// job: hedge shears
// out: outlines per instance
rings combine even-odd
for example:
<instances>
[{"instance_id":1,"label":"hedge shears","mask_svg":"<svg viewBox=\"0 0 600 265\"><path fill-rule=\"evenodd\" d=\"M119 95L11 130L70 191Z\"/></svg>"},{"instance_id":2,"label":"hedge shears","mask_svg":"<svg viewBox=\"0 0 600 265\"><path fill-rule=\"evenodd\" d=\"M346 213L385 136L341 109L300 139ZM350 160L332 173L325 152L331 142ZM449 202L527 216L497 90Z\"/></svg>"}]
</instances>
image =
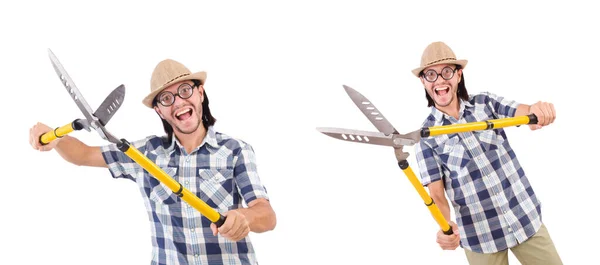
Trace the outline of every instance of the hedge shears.
<instances>
[{"instance_id":1,"label":"hedge shears","mask_svg":"<svg viewBox=\"0 0 600 265\"><path fill-rule=\"evenodd\" d=\"M70 90L70 93L74 100L78 101L82 101L80 108L85 108L85 113L91 113L90 115L86 115L86 119L76 119L70 123L63 126L59 127L40 136L39 142L43 145L47 144L72 132L84 129L89 132L92 128L101 132L102 132L98 125L105 126L120 107L124 99L125 91L125 87L121 84L109 94L94 113L92 113L84 99L79 96L77 90ZM105 134L101 133L102 138L106 140L107 139Z\"/></svg>"},{"instance_id":2,"label":"hedge shears","mask_svg":"<svg viewBox=\"0 0 600 265\"><path fill-rule=\"evenodd\" d=\"M390 146L394 148L398 164L418 193L442 230L445 234L449 235L453 234L452 228L444 217L411 168L407 160L409 154L403 151L403 146L411 146L417 144L422 138L440 135L481 130L487 130L512 126L517 126L525 124L537 124L537 117L533 114L523 116L510 118L494 119L485 121L460 124L445 125L422 128L406 134L400 134L372 103L372 102L356 90L344 85L344 89L354 103L369 120L380 132L375 132L336 128L324 127L316 128L320 132L334 138L346 141L377 145Z\"/></svg>"},{"instance_id":3,"label":"hedge shears","mask_svg":"<svg viewBox=\"0 0 600 265\"><path fill-rule=\"evenodd\" d=\"M71 78L51 50L48 50L51 63L62 83L84 116L85 120L79 119L70 124L65 125L47 133L40 139L42 143L47 143L72 131L83 128L93 128L103 139L115 144L117 148L142 167L154 177L169 188L176 195L193 207L219 227L225 222L225 217L211 207L170 176L162 169L150 160L125 139L119 139L109 132L105 127L106 123L122 103L124 95L124 85L119 86L114 93L120 93L121 97L116 97L117 101L107 98L96 112L92 113L91 109ZM116 106L111 103L118 102ZM105 108L111 109L105 112Z\"/></svg>"}]
</instances>

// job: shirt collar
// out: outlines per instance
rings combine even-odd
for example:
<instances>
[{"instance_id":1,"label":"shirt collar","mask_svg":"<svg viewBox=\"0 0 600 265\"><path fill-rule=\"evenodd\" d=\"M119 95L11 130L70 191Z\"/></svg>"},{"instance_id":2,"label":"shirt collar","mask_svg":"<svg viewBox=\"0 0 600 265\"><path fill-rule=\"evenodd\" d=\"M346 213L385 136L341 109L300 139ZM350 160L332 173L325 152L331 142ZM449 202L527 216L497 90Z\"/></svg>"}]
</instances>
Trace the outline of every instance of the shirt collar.
<instances>
[{"instance_id":1,"label":"shirt collar","mask_svg":"<svg viewBox=\"0 0 600 265\"><path fill-rule=\"evenodd\" d=\"M432 106L431 109L431 114L434 118L436 124L443 124L444 119L448 120L452 119L450 118L455 119L446 114L439 110L434 106ZM470 102L469 101L465 101L459 98L459 121L461 117L463 117L465 109L471 109L475 106Z\"/></svg>"},{"instance_id":2,"label":"shirt collar","mask_svg":"<svg viewBox=\"0 0 600 265\"><path fill-rule=\"evenodd\" d=\"M213 126L209 126L207 130L207 132L202 142L197 148L192 151L193 152L199 149L206 144L208 146L210 146L214 148L218 148L219 146L215 130L214 130ZM171 143L168 149L174 148L176 146L181 150L185 150L185 149L181 144L177 138L173 135Z\"/></svg>"}]
</instances>

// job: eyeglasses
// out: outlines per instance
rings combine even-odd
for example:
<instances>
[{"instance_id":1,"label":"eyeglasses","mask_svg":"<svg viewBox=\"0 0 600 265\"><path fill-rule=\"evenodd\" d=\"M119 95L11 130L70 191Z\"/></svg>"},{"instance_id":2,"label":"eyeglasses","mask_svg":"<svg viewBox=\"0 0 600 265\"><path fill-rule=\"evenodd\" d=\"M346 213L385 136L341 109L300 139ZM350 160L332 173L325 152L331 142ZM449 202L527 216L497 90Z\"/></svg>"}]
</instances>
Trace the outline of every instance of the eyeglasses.
<instances>
[{"instance_id":1,"label":"eyeglasses","mask_svg":"<svg viewBox=\"0 0 600 265\"><path fill-rule=\"evenodd\" d=\"M165 91L159 94L157 98L157 102L166 107L168 107L172 105L175 101L175 97L178 96L182 99L186 99L191 97L193 94L193 86L187 83L183 83L178 87L177 92L176 94L171 93L173 92Z\"/></svg>"},{"instance_id":2,"label":"eyeglasses","mask_svg":"<svg viewBox=\"0 0 600 265\"><path fill-rule=\"evenodd\" d=\"M441 73L437 73L435 70L431 69L427 70L422 75L427 81L432 83L436 81L439 75L440 76L441 75L444 80L449 80L453 77L455 72L456 72L457 68L453 69L452 68L447 66L442 69Z\"/></svg>"}]
</instances>

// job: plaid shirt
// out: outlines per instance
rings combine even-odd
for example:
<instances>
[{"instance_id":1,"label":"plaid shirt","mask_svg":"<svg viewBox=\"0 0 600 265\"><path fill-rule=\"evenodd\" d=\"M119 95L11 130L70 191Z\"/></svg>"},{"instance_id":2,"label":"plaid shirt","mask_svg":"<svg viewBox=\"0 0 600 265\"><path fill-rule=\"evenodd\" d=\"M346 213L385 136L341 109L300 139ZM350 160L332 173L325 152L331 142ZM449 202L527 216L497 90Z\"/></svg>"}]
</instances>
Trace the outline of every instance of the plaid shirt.
<instances>
[{"instance_id":1,"label":"plaid shirt","mask_svg":"<svg viewBox=\"0 0 600 265\"><path fill-rule=\"evenodd\" d=\"M461 237L459 242L463 248L480 253L494 253L514 246L530 238L541 227L541 206L509 142L503 129L489 130L443 135L421 139L415 150L423 186L439 180L444 180L446 193L453 205ZM481 121L500 118L513 117L519 104L490 93L484 93L469 97L469 101L460 101L459 120L447 115L433 107L431 113L424 122L424 127Z\"/></svg>"},{"instance_id":2,"label":"plaid shirt","mask_svg":"<svg viewBox=\"0 0 600 265\"><path fill-rule=\"evenodd\" d=\"M148 173L112 144L102 147L103 156L113 177L130 179L136 182L144 200L152 230L152 264L257 264L254 250L249 237L236 242L231 241L219 235L213 236L210 227L210 221L176 195L171 190ZM266 190L261 183L257 171L254 151L250 145L213 130L212 125L207 131L206 137L200 146L188 154L175 137L169 144L162 138L152 136L130 143L173 178L217 211L221 213L242 207L242 197L246 204L258 198L268 198Z\"/></svg>"}]
</instances>

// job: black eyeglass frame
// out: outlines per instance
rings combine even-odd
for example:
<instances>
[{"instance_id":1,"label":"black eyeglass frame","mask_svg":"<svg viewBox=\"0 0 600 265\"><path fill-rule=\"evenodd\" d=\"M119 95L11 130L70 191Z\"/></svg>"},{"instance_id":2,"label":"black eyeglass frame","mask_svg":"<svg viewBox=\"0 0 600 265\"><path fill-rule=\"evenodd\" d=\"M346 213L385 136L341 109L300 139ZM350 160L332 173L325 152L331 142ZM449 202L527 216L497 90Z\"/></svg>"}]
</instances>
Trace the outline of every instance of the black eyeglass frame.
<instances>
[{"instance_id":1,"label":"black eyeglass frame","mask_svg":"<svg viewBox=\"0 0 600 265\"><path fill-rule=\"evenodd\" d=\"M439 73L432 69L427 70L422 72L421 75L425 80L431 83L435 82L438 78L440 75L445 80L449 80L453 78L456 71L460 69L461 68L457 67L453 69L449 66L447 66L442 69L441 73ZM452 71L450 77L447 78L443 76L443 72L447 69L453 70ZM430 80L428 79L426 74L427 72L431 73L432 72L436 74L434 79L432 80Z\"/></svg>"},{"instance_id":2,"label":"black eyeglass frame","mask_svg":"<svg viewBox=\"0 0 600 265\"><path fill-rule=\"evenodd\" d=\"M175 94L169 91L164 91L160 93L156 96L156 102L160 104L165 107L168 107L175 103L176 97L176 96L180 97L182 99L187 99L191 97L194 93L193 91L195 87L199 87L196 84L192 85L188 84L190 83L182 83L178 88L176 93ZM168 104L164 104L160 98L167 94L170 94L172 99L170 103ZM182 93L181 89L189 88L191 92L190 93L187 97L183 96L182 97Z\"/></svg>"}]
</instances>

